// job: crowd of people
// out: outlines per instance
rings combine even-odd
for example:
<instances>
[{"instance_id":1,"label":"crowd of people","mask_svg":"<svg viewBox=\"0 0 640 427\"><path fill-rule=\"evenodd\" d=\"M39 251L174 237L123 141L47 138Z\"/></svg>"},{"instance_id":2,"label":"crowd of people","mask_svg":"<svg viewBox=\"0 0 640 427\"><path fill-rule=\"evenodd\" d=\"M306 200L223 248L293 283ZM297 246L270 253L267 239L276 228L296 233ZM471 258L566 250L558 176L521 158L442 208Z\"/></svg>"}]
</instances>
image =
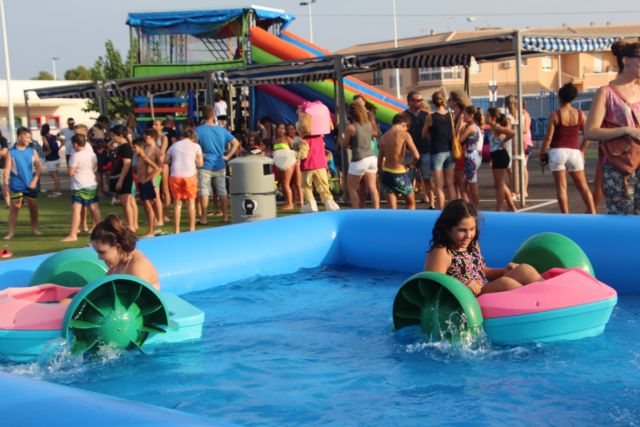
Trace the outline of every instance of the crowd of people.
<instances>
[{"instance_id":1,"label":"crowd of people","mask_svg":"<svg viewBox=\"0 0 640 427\"><path fill-rule=\"evenodd\" d=\"M53 183L52 198L62 195L60 179L61 152L65 152L71 184L71 215L69 232L62 242L76 241L81 231L89 231L87 212L91 213L92 225L101 221L98 199L108 194L122 209L123 222L132 233L140 231L137 196L146 213L148 226L142 237L151 237L167 222L172 208L174 231L179 233L182 205L187 204L189 230L195 230L196 222L206 225L210 200L214 201L214 213L229 223L227 191L227 162L236 155L273 155L279 151L295 149L300 136L294 123L275 123L268 117L262 117L254 133L239 124L233 134L228 130L226 103L217 95L215 104L204 108L200 125L187 120L178 127L174 119L156 120L140 133L133 115L122 124L112 125L107 117L101 115L91 129L68 118L67 126L54 136L47 124L41 128L41 143L33 144L31 130L23 127L17 130L17 142L9 149L6 139L0 136L0 160L3 164L3 195L9 210L6 240L14 238L16 222L23 203L27 203L33 234L39 235L37 198L40 188L42 162ZM383 133L375 118L375 107L361 95L355 96L347 109L349 122L337 139L337 154L349 152L350 159L344 187L352 208L379 207L382 194L392 209L398 207L398 198L403 198L408 209L416 208L416 194L429 208L443 210L447 200L462 199L478 209L480 200L478 174L483 162L483 150L488 144L495 195L495 210L516 211L512 162L518 126L522 126L523 140L520 149L528 160L532 146L531 118L525 108L518 114L518 101L513 95L506 98L504 108L490 108L485 112L474 106L465 92L454 90L447 95L439 89L432 94L430 107L418 90L407 95L408 109L394 117L390 128ZM560 212L569 213L566 174L571 177L584 203L586 213L595 213L599 201L605 199L607 212L613 214L640 214L640 123L640 42L620 40L612 46L619 70L617 78L596 92L588 115L570 105L578 93L573 83L566 83L558 92L561 107L549 115L547 131L539 149L539 162L551 168ZM303 209L305 201L299 160L280 170L274 167L285 210ZM590 190L585 174L585 152L589 140L600 142L594 185ZM331 151L326 150L326 166L334 192L339 176ZM457 143L462 147L462 156L454 155ZM527 174L521 190L527 195Z\"/></svg>"}]
</instances>

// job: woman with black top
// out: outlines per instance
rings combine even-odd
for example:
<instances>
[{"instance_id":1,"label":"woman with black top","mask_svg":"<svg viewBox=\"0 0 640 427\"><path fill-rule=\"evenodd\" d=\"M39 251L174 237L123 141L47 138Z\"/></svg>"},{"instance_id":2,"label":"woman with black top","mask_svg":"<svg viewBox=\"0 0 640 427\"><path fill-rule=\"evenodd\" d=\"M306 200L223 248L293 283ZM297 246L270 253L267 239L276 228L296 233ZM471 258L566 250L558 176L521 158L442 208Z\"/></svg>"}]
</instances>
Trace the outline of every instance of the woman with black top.
<instances>
[{"instance_id":1,"label":"woman with black top","mask_svg":"<svg viewBox=\"0 0 640 427\"><path fill-rule=\"evenodd\" d=\"M53 197L58 197L62 195L61 191L59 172L60 165L59 144L56 137L50 133L50 127L48 124L44 124L41 129L42 142L45 155L45 163L47 171L50 175L54 183L54 190L50 196Z\"/></svg>"},{"instance_id":2,"label":"woman with black top","mask_svg":"<svg viewBox=\"0 0 640 427\"><path fill-rule=\"evenodd\" d=\"M110 172L110 180L109 184L110 191L116 194L123 209L124 217L130 230L134 233L136 232L134 214L131 205L131 195L133 182L132 167L133 150L128 140L128 129L123 125L117 125L111 129L113 148L115 155Z\"/></svg>"},{"instance_id":3,"label":"woman with black top","mask_svg":"<svg viewBox=\"0 0 640 427\"><path fill-rule=\"evenodd\" d=\"M432 96L432 102L437 109L429 116L429 141L431 161L431 171L436 201L436 208L442 210L445 205L445 197L444 188L446 185L448 200L455 200L454 175L454 167L455 163L451 155L452 143L452 117L445 105L447 101L444 92L440 91L435 91Z\"/></svg>"}]
</instances>

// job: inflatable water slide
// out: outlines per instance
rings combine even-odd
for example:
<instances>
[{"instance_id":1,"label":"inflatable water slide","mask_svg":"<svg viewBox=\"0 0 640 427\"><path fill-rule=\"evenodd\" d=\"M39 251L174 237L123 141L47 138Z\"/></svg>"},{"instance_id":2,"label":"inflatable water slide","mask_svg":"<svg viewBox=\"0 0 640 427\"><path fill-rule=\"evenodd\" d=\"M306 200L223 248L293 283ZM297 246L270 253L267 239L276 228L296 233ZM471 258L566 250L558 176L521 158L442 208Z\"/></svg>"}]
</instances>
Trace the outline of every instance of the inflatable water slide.
<instances>
[{"instance_id":1,"label":"inflatable water slide","mask_svg":"<svg viewBox=\"0 0 640 427\"><path fill-rule=\"evenodd\" d=\"M271 84L265 84L257 86L257 95L259 107L257 111L257 116L270 115L274 118L275 114L267 114L276 110L279 114L278 120L295 121L295 107L306 100L320 100L335 113L334 96L334 84L332 80L283 86ZM291 60L318 57L333 54L285 30L281 31L279 37L259 27L254 27L250 30L251 44L251 50L253 62L259 64L267 64ZM356 78L349 76L344 79L345 95L346 102L350 103L356 94L362 94L366 99L377 107L376 117L384 127L390 126L394 116L407 108L406 103L381 90L367 84Z\"/></svg>"}]
</instances>

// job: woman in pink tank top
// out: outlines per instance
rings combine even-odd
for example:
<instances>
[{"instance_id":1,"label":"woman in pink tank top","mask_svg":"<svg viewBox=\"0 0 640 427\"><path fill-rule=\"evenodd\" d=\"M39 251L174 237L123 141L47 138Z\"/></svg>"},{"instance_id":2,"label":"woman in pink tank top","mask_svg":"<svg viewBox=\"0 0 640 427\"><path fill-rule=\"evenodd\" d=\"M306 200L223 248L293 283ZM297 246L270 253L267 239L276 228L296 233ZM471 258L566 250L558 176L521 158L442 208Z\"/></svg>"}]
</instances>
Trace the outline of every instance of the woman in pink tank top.
<instances>
[{"instance_id":1,"label":"woman in pink tank top","mask_svg":"<svg viewBox=\"0 0 640 427\"><path fill-rule=\"evenodd\" d=\"M640 85L638 81L640 77L640 40L636 38L616 41L611 48L612 52L616 57L619 71L617 77L606 86L600 88L593 99L589 116L585 128L585 133L587 138L605 143L610 140L626 136L632 137L636 144L640 144L640 129L637 124L640 117ZM629 175L620 172L604 159L602 166L602 188L606 202L608 214L619 214L636 215L640 214L640 167Z\"/></svg>"},{"instance_id":2,"label":"woman in pink tank top","mask_svg":"<svg viewBox=\"0 0 640 427\"><path fill-rule=\"evenodd\" d=\"M562 213L569 213L566 172L568 172L581 196L586 208L586 213L595 214L595 207L592 195L588 186L584 170L584 155L588 142L585 137L580 144L579 134L583 131L584 121L584 113L570 105L578 93L577 89L571 82L563 86L558 92L561 108L549 115L547 132L540 149L540 162L544 165L548 163L553 175L558 203Z\"/></svg>"}]
</instances>

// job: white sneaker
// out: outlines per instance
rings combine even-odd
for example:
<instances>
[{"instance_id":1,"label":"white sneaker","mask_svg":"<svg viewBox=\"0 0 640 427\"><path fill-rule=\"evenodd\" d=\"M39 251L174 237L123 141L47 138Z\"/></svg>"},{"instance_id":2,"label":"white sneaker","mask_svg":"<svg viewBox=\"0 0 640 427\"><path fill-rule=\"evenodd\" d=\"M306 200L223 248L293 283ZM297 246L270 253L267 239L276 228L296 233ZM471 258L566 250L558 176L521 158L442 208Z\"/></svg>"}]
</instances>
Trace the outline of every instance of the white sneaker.
<instances>
[{"instance_id":1,"label":"white sneaker","mask_svg":"<svg viewBox=\"0 0 640 427\"><path fill-rule=\"evenodd\" d=\"M305 213L318 212L317 202L314 200L309 200L311 201L307 201L301 209L300 211L301 213Z\"/></svg>"},{"instance_id":2,"label":"white sneaker","mask_svg":"<svg viewBox=\"0 0 640 427\"><path fill-rule=\"evenodd\" d=\"M327 200L325 203L325 206L326 210L331 211L335 211L340 210L340 206L332 199L331 200Z\"/></svg>"}]
</instances>

